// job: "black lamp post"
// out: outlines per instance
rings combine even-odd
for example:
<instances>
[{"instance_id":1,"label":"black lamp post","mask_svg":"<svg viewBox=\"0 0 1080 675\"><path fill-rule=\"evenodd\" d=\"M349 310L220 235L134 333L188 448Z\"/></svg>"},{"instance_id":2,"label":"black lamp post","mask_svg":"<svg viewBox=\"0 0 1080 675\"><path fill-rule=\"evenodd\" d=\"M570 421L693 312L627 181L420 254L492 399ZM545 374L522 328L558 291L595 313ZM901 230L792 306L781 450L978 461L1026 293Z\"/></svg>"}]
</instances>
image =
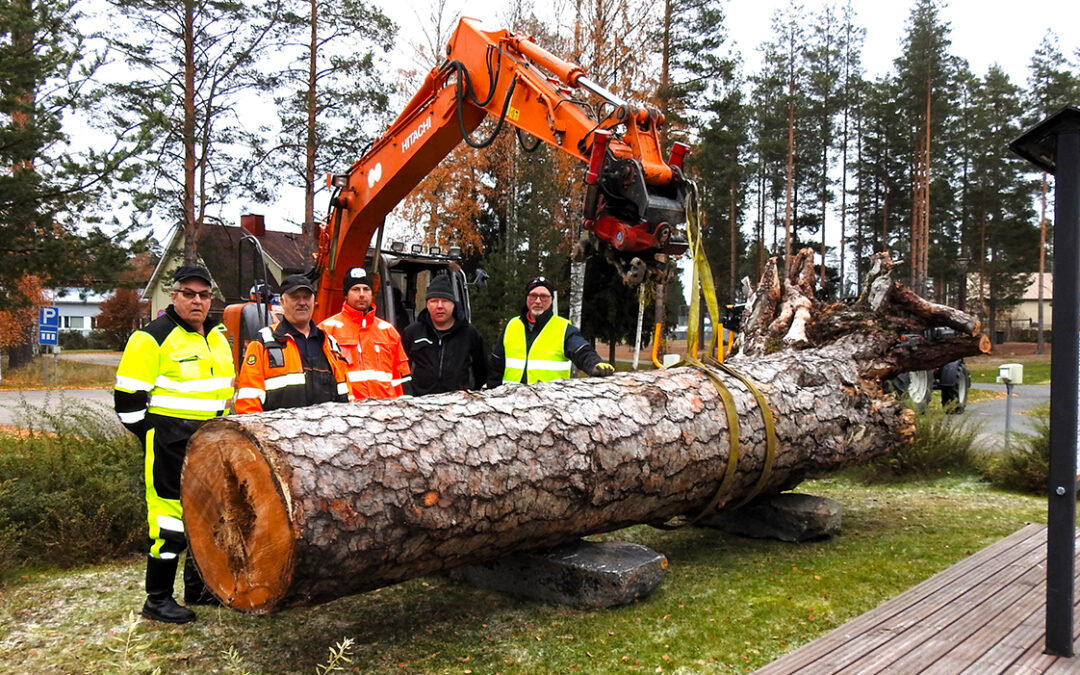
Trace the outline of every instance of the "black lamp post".
<instances>
[{"instance_id":1,"label":"black lamp post","mask_svg":"<svg viewBox=\"0 0 1080 675\"><path fill-rule=\"evenodd\" d=\"M1054 236L1055 261L1053 274L1054 312L1052 322L1054 345L1051 362L1051 396L1047 568L1046 649L1048 653L1069 657L1073 656L1074 571L1077 469L1078 375L1078 323L1080 319L1080 107L1070 105L1040 122L1010 144L1011 149L1043 170L1054 174L1056 195Z\"/></svg>"}]
</instances>

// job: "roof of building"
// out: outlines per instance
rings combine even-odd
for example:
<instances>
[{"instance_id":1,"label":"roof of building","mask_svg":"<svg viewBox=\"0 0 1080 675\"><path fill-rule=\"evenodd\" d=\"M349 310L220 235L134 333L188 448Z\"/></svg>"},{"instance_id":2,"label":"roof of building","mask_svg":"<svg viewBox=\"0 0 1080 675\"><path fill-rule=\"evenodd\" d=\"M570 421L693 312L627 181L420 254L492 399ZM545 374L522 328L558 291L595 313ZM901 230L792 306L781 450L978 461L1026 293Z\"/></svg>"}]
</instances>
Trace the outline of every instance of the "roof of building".
<instances>
[{"instance_id":1,"label":"roof of building","mask_svg":"<svg viewBox=\"0 0 1080 675\"><path fill-rule=\"evenodd\" d=\"M91 289L79 287L60 287L49 289L53 305L69 304L86 305L98 305L106 300L111 293L103 293L95 291Z\"/></svg>"},{"instance_id":2,"label":"roof of building","mask_svg":"<svg viewBox=\"0 0 1080 675\"><path fill-rule=\"evenodd\" d=\"M1029 275L1029 283L1022 296L1023 300L1037 301L1039 292L1038 285L1038 281L1039 273ZM1043 297L1044 301L1049 301L1053 293L1053 277L1052 273L1043 273Z\"/></svg>"},{"instance_id":3,"label":"roof of building","mask_svg":"<svg viewBox=\"0 0 1080 675\"><path fill-rule=\"evenodd\" d=\"M254 266L253 246L243 246L243 259L238 259L239 242L246 233L240 226L206 225L199 232L197 250L200 261L207 269L228 302L246 300L251 286ZM313 265L304 257L301 234L268 230L257 238L266 257L282 269L284 276L306 271ZM175 228L166 244L162 258L147 284L147 288L153 288L161 280L167 281L167 276L180 264L183 248L183 237L180 228ZM268 280L275 291L278 285L273 279Z\"/></svg>"}]
</instances>

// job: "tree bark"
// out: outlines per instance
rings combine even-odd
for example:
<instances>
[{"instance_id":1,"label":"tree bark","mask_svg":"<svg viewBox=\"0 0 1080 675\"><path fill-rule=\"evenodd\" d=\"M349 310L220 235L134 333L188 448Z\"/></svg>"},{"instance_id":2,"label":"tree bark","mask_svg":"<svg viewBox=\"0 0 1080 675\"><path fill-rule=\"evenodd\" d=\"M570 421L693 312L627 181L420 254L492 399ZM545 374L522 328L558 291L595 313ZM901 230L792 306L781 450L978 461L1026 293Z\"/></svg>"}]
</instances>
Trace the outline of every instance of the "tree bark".
<instances>
[{"instance_id":1,"label":"tree bark","mask_svg":"<svg viewBox=\"0 0 1080 675\"><path fill-rule=\"evenodd\" d=\"M867 460L904 443L913 433L913 414L880 388L880 374L897 365L872 321L894 296L886 287L875 311L870 305L848 312L813 301L812 251L806 250L791 268L787 297L757 319L774 332L786 303L802 292L801 309L825 318L827 328L807 339L824 339L821 346L740 355L724 366L697 366L526 386L509 384L494 390L352 404L332 404L212 420L191 437L183 477L183 505L191 550L209 586L230 607L257 613L321 602L465 564L483 562L516 551L554 546L590 534L734 507L758 493L788 490L804 479ZM976 352L977 338L957 339L944 352ZM882 262L875 269L886 279L892 267ZM765 410L751 388L734 371L754 384Z\"/></svg>"}]
</instances>

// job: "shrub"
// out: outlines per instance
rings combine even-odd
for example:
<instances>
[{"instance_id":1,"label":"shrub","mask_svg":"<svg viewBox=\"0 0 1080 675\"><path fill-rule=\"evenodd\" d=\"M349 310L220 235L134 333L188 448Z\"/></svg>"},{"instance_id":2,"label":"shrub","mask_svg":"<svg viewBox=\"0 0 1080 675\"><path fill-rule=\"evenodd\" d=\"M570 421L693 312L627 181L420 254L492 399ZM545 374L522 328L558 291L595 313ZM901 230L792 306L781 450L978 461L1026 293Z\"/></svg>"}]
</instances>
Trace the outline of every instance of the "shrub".
<instances>
[{"instance_id":1,"label":"shrub","mask_svg":"<svg viewBox=\"0 0 1080 675\"><path fill-rule=\"evenodd\" d=\"M974 448L980 427L969 418L947 415L943 409L934 407L916 415L916 427L912 442L866 464L857 473L863 480L872 481L892 480L904 478L923 478L955 471L979 472L979 458Z\"/></svg>"},{"instance_id":2,"label":"shrub","mask_svg":"<svg viewBox=\"0 0 1080 675\"><path fill-rule=\"evenodd\" d=\"M990 483L999 488L1041 495L1046 494L1049 476L1050 442L1049 436L1050 416L1049 404L1036 408L1031 412L1035 431L1033 435L1015 434L1019 441L1011 445L1010 448L991 458L985 476Z\"/></svg>"},{"instance_id":3,"label":"shrub","mask_svg":"<svg viewBox=\"0 0 1080 675\"><path fill-rule=\"evenodd\" d=\"M61 331L59 335L59 341L61 349L66 351L81 350L107 350L116 348L106 333L100 330L94 330L85 335L80 331Z\"/></svg>"},{"instance_id":4,"label":"shrub","mask_svg":"<svg viewBox=\"0 0 1080 675\"><path fill-rule=\"evenodd\" d=\"M0 541L0 574L27 563L67 566L95 562L138 550L145 541L145 510L142 497L142 452L137 441L111 419L113 414L106 407L62 400L53 413L24 404L20 415L29 422L26 433L5 435L0 444Z\"/></svg>"}]
</instances>

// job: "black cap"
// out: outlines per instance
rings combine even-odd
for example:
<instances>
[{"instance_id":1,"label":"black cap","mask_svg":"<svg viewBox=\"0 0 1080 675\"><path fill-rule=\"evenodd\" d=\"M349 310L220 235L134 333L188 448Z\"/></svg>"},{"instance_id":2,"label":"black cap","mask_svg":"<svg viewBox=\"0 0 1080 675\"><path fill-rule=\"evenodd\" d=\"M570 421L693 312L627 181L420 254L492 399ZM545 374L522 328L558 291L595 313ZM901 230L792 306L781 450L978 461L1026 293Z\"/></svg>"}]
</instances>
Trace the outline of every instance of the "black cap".
<instances>
[{"instance_id":1,"label":"black cap","mask_svg":"<svg viewBox=\"0 0 1080 675\"><path fill-rule=\"evenodd\" d=\"M439 274L432 279L427 288L425 300L430 300L434 298L440 298L449 300L456 303L452 283L450 277L445 274Z\"/></svg>"},{"instance_id":2,"label":"black cap","mask_svg":"<svg viewBox=\"0 0 1080 675\"><path fill-rule=\"evenodd\" d=\"M537 287L543 287L553 294L555 289L549 280L542 276L538 276L533 279L527 284L526 293L527 294Z\"/></svg>"},{"instance_id":3,"label":"black cap","mask_svg":"<svg viewBox=\"0 0 1080 675\"><path fill-rule=\"evenodd\" d=\"M183 265L175 271L173 278L174 282L178 283L191 278L198 278L212 285L212 281L208 271L204 267L196 265Z\"/></svg>"},{"instance_id":4,"label":"black cap","mask_svg":"<svg viewBox=\"0 0 1080 675\"><path fill-rule=\"evenodd\" d=\"M286 277L282 282L280 290L282 294L287 294L302 289L306 289L315 294L315 289L310 281L306 276L297 274Z\"/></svg>"},{"instance_id":5,"label":"black cap","mask_svg":"<svg viewBox=\"0 0 1080 675\"><path fill-rule=\"evenodd\" d=\"M354 286L358 284L363 284L372 287L371 281L368 276L366 269L362 267L353 267L348 270L345 276L343 289L345 294Z\"/></svg>"}]
</instances>

